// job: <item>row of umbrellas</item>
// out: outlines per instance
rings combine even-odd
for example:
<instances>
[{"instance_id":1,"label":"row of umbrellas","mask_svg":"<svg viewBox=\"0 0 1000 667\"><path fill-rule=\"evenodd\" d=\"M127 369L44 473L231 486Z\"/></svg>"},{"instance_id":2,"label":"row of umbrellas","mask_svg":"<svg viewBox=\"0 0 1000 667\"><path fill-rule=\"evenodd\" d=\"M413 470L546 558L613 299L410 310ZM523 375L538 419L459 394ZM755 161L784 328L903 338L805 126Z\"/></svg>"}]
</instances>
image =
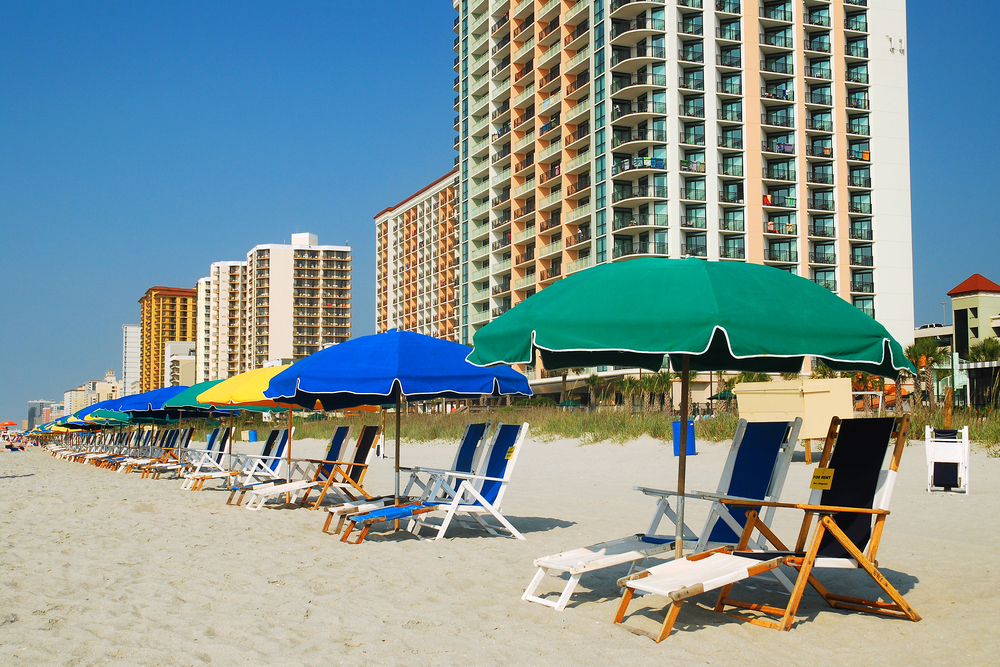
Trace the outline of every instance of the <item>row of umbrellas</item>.
<instances>
[{"instance_id":1,"label":"row of umbrellas","mask_svg":"<svg viewBox=\"0 0 1000 667\"><path fill-rule=\"evenodd\" d=\"M162 401L156 391L130 398L132 402L102 408L162 420L183 409L221 411L251 407L335 410L369 404L384 405L442 397L461 398L531 393L525 378L508 365L543 363L546 369L603 366L636 367L657 371L668 364L682 375L681 421L687 421L690 371L799 372L806 356L817 357L832 369L896 377L901 370L915 371L898 342L873 318L816 283L771 267L739 262L709 262L697 259L640 258L596 266L569 276L535 294L477 331L472 348L412 333L396 331L358 338L316 353L290 366L254 370L207 387L192 387L185 398L171 402L184 388ZM686 466L686 429L679 430L677 554L681 556ZM396 494L398 498L400 409L396 409Z\"/></svg>"}]
</instances>

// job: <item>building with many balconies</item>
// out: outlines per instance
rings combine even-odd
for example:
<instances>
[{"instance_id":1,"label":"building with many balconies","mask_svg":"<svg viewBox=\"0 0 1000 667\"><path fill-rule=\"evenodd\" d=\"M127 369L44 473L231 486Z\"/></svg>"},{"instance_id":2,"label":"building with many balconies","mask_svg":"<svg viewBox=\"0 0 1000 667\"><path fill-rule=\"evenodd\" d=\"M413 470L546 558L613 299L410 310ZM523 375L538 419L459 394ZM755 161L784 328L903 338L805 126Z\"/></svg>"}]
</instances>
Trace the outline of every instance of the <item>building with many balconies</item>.
<instances>
[{"instance_id":1,"label":"building with many balconies","mask_svg":"<svg viewBox=\"0 0 1000 667\"><path fill-rule=\"evenodd\" d=\"M248 370L247 330L248 322L247 261L223 261L213 263L210 268L210 275L198 281L199 338L196 353L196 377L198 382L225 379Z\"/></svg>"},{"instance_id":2,"label":"building with many balconies","mask_svg":"<svg viewBox=\"0 0 1000 667\"><path fill-rule=\"evenodd\" d=\"M144 392L164 387L164 346L169 341L195 341L197 334L197 291L193 288L157 287L150 288L140 300L140 390Z\"/></svg>"},{"instance_id":3,"label":"building with many balconies","mask_svg":"<svg viewBox=\"0 0 1000 667\"><path fill-rule=\"evenodd\" d=\"M753 3L723 0L470 0L455 4L455 138L461 261L458 321L460 342L469 343L477 328L561 277L594 265L639 256L688 257L767 264L817 282L878 319L904 344L913 338L905 0L817 0Z\"/></svg>"}]
</instances>

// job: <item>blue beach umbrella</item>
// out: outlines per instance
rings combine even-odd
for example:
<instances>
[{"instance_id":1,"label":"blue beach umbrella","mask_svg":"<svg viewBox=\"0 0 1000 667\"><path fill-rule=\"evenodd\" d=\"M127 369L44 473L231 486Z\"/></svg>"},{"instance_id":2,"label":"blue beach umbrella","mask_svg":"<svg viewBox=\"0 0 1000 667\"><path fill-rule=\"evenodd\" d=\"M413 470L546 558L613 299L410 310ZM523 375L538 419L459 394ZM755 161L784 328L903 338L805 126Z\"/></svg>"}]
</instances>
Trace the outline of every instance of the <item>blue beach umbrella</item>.
<instances>
[{"instance_id":1,"label":"blue beach umbrella","mask_svg":"<svg viewBox=\"0 0 1000 667\"><path fill-rule=\"evenodd\" d=\"M470 350L466 346L420 334L393 329L385 333L365 336L324 349L301 360L272 378L264 394L268 398L313 408L318 401L326 411L365 405L396 404L396 498L399 493L400 408L403 400L416 401L440 398L466 399L481 396L532 395L527 378L507 366L477 367L466 360Z\"/></svg>"}]
</instances>

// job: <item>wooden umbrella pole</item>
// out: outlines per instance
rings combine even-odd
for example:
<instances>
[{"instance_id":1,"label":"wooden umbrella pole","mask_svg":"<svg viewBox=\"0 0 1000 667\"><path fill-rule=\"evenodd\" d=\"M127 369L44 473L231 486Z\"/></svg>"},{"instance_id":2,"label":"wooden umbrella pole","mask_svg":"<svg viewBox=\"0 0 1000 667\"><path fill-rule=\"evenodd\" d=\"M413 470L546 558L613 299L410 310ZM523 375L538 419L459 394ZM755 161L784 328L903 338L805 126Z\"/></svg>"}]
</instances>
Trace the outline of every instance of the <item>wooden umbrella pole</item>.
<instances>
[{"instance_id":1,"label":"wooden umbrella pole","mask_svg":"<svg viewBox=\"0 0 1000 667\"><path fill-rule=\"evenodd\" d=\"M231 470L232 468L232 455L233 441L235 437L235 416L234 412L230 412L230 423L229 425L230 435L227 440L227 447L228 453L227 464L227 468ZM232 482L232 477L228 476L226 482L226 487L230 486Z\"/></svg>"},{"instance_id":2,"label":"wooden umbrella pole","mask_svg":"<svg viewBox=\"0 0 1000 667\"><path fill-rule=\"evenodd\" d=\"M286 460L286 480L290 482L291 469L292 465L292 449L293 427L293 409L289 407L288 414L288 442ZM286 504L290 504L291 492L286 490Z\"/></svg>"},{"instance_id":3,"label":"wooden umbrella pole","mask_svg":"<svg viewBox=\"0 0 1000 667\"><path fill-rule=\"evenodd\" d=\"M400 506L400 447L401 413L401 390L397 395L396 400L395 431L395 479L394 506Z\"/></svg>"},{"instance_id":4,"label":"wooden umbrella pole","mask_svg":"<svg viewBox=\"0 0 1000 667\"><path fill-rule=\"evenodd\" d=\"M677 523L675 529L675 559L683 558L683 542L685 499L686 458L689 406L690 362L689 355L685 354L682 357L682 385L681 408L679 436L679 452L677 489L678 495Z\"/></svg>"}]
</instances>

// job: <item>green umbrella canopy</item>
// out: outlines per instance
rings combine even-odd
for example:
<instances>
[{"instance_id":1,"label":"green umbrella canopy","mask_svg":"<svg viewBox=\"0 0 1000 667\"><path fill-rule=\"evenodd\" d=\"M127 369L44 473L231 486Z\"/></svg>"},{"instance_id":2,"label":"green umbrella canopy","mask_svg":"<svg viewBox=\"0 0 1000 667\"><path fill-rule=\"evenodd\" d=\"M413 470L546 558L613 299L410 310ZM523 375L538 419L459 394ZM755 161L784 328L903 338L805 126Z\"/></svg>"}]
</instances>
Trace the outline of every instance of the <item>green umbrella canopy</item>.
<instances>
[{"instance_id":1,"label":"green umbrella canopy","mask_svg":"<svg viewBox=\"0 0 1000 667\"><path fill-rule=\"evenodd\" d=\"M679 371L678 356L688 354L691 370L728 370L762 372L799 371L805 355L817 356L834 370L861 371L894 378L901 369L914 370L898 342L877 321L816 283L771 267L739 262L709 262L698 259L641 258L599 265L562 279L528 299L476 332L470 362L480 365L534 363L536 349L547 369L601 365L634 366L656 371L662 367L665 355L674 355L672 364Z\"/></svg>"},{"instance_id":2,"label":"green umbrella canopy","mask_svg":"<svg viewBox=\"0 0 1000 667\"><path fill-rule=\"evenodd\" d=\"M735 398L735 394L731 391L727 389L725 389L709 397L709 400L730 400Z\"/></svg>"},{"instance_id":3,"label":"green umbrella canopy","mask_svg":"<svg viewBox=\"0 0 1000 667\"><path fill-rule=\"evenodd\" d=\"M572 399L567 399L557 404L557 407L582 407L582 404Z\"/></svg>"},{"instance_id":4,"label":"green umbrella canopy","mask_svg":"<svg viewBox=\"0 0 1000 667\"><path fill-rule=\"evenodd\" d=\"M130 414L119 412L112 410L98 409L91 412L84 417L84 421L91 422L104 425L113 426L127 425L130 420Z\"/></svg>"}]
</instances>

